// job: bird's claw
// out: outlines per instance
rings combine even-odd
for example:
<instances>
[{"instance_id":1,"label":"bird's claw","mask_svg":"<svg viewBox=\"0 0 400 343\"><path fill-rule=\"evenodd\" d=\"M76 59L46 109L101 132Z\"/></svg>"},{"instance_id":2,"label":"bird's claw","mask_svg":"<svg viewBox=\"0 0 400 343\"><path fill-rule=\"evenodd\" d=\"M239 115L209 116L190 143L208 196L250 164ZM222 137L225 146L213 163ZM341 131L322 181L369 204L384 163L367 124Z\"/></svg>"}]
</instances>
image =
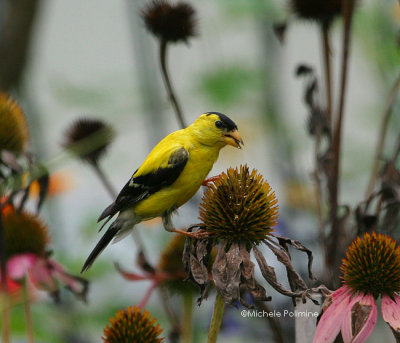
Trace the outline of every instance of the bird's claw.
<instances>
[{"instance_id":1,"label":"bird's claw","mask_svg":"<svg viewBox=\"0 0 400 343\"><path fill-rule=\"evenodd\" d=\"M218 176L214 176L206 179L202 182L202 186L208 186L209 184L210 183L216 181L220 178L220 175L216 175Z\"/></svg>"}]
</instances>

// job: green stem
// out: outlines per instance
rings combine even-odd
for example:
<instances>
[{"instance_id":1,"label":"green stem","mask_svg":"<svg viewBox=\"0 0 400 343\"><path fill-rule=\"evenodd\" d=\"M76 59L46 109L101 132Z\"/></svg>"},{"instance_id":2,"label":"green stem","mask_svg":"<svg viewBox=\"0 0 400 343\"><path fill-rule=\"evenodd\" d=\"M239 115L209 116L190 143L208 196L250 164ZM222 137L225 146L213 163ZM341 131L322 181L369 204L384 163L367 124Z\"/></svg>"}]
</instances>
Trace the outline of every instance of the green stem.
<instances>
[{"instance_id":1,"label":"green stem","mask_svg":"<svg viewBox=\"0 0 400 343\"><path fill-rule=\"evenodd\" d=\"M23 283L24 299L24 306L26 323L26 327L27 333L28 343L34 343L34 334L32 316L31 312L30 299L27 277L26 276Z\"/></svg>"},{"instance_id":2,"label":"green stem","mask_svg":"<svg viewBox=\"0 0 400 343\"><path fill-rule=\"evenodd\" d=\"M191 343L192 341L192 328L193 306L193 297L192 292L188 291L183 293L183 315L181 329L181 343Z\"/></svg>"},{"instance_id":3,"label":"green stem","mask_svg":"<svg viewBox=\"0 0 400 343\"><path fill-rule=\"evenodd\" d=\"M2 342L5 343L10 343L10 321L9 308L10 304L8 294L2 290L1 294L2 302L1 300L2 310Z\"/></svg>"},{"instance_id":4,"label":"green stem","mask_svg":"<svg viewBox=\"0 0 400 343\"><path fill-rule=\"evenodd\" d=\"M209 331L208 338L208 343L216 343L220 327L222 320L224 309L224 301L221 295L217 292L215 303Z\"/></svg>"},{"instance_id":5,"label":"green stem","mask_svg":"<svg viewBox=\"0 0 400 343\"><path fill-rule=\"evenodd\" d=\"M8 294L7 284L6 277L6 259L5 250L6 252L5 239L4 228L2 218L2 209L0 206L0 272L1 286L0 293L2 301L1 303L2 307L2 343L10 343L10 323L9 308L10 304Z\"/></svg>"}]
</instances>

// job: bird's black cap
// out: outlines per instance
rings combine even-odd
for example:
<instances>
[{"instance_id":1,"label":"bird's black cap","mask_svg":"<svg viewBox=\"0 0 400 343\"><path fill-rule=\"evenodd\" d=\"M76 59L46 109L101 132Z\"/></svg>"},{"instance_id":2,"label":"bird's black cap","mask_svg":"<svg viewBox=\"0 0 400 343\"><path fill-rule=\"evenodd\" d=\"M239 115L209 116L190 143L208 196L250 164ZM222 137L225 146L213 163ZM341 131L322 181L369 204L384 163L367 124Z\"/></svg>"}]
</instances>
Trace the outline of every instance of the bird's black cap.
<instances>
[{"instance_id":1,"label":"bird's black cap","mask_svg":"<svg viewBox=\"0 0 400 343\"><path fill-rule=\"evenodd\" d=\"M209 115L213 114L218 115L220 119L224 124L228 131L237 130L237 125L228 117L226 115L219 112L206 112L207 115Z\"/></svg>"}]
</instances>

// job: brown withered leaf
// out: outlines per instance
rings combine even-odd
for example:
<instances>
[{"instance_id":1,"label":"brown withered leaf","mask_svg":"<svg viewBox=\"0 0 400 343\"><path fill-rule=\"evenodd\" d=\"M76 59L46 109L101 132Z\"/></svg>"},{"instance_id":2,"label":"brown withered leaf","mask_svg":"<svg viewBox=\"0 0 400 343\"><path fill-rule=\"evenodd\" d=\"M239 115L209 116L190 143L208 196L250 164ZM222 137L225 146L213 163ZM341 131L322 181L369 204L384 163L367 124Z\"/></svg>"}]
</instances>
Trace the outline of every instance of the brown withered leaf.
<instances>
[{"instance_id":1,"label":"brown withered leaf","mask_svg":"<svg viewBox=\"0 0 400 343\"><path fill-rule=\"evenodd\" d=\"M286 268L289 280L293 286L293 291L300 289L304 290L308 288L307 287L304 281L294 268L291 262L291 260L288 254L284 249L275 247L274 245L267 241L265 241L265 243L275 255L277 257L278 261L282 263L285 267Z\"/></svg>"},{"instance_id":2,"label":"brown withered leaf","mask_svg":"<svg viewBox=\"0 0 400 343\"><path fill-rule=\"evenodd\" d=\"M255 245L253 248L254 255L259 266L262 274L263 276L270 285L281 294L291 297L294 296L294 292L291 291L286 289L277 279L276 272L275 274L275 269L271 266L268 265L264 257Z\"/></svg>"},{"instance_id":3,"label":"brown withered leaf","mask_svg":"<svg viewBox=\"0 0 400 343\"><path fill-rule=\"evenodd\" d=\"M232 244L227 252L225 252L226 246L226 241L221 241L216 258L212 267L212 274L216 288L226 303L231 303L240 298L240 284L241 274L240 265L242 261L239 251L239 247L237 243Z\"/></svg>"},{"instance_id":4,"label":"brown withered leaf","mask_svg":"<svg viewBox=\"0 0 400 343\"><path fill-rule=\"evenodd\" d=\"M291 245L292 246L296 249L300 251L302 251L306 253L308 257L308 273L309 277L311 280L315 280L315 278L312 273L312 270L313 256L312 252L302 244L299 241L290 239L282 236L279 236L275 235L275 236L278 240L280 245L285 248L285 249L288 253L288 249L287 244Z\"/></svg>"},{"instance_id":5,"label":"brown withered leaf","mask_svg":"<svg viewBox=\"0 0 400 343\"><path fill-rule=\"evenodd\" d=\"M254 272L255 264L251 260L250 254L247 250L245 244L241 243L240 246L240 253L242 261L241 268L241 273L242 281L245 285L247 290L251 293L256 301L270 301L271 297L266 297L266 291L256 280L254 276ZM247 304L245 304L242 298L240 300L243 305L247 307L252 307Z\"/></svg>"},{"instance_id":6,"label":"brown withered leaf","mask_svg":"<svg viewBox=\"0 0 400 343\"><path fill-rule=\"evenodd\" d=\"M209 253L210 247L208 240L204 239L201 240L199 239L192 240L191 238L187 238L185 242L182 260L186 272L189 276L189 280L198 285L202 294L198 300L198 304L200 305L202 301L207 298L207 293L209 280L208 271L206 265L206 259Z\"/></svg>"}]
</instances>

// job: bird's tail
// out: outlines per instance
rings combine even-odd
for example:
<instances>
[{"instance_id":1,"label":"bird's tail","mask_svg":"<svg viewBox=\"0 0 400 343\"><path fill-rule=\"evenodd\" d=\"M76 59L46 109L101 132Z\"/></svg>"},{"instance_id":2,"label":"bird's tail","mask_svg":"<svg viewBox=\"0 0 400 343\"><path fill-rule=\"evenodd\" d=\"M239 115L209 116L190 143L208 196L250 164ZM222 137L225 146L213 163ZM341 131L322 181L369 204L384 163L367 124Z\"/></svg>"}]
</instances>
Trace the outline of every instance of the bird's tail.
<instances>
[{"instance_id":1,"label":"bird's tail","mask_svg":"<svg viewBox=\"0 0 400 343\"><path fill-rule=\"evenodd\" d=\"M116 238L126 231L130 231L134 226L135 222L128 222L119 216L110 226L92 251L85 262L81 270L81 274L82 273L88 270L96 259L108 245L112 240L114 238Z\"/></svg>"}]
</instances>

